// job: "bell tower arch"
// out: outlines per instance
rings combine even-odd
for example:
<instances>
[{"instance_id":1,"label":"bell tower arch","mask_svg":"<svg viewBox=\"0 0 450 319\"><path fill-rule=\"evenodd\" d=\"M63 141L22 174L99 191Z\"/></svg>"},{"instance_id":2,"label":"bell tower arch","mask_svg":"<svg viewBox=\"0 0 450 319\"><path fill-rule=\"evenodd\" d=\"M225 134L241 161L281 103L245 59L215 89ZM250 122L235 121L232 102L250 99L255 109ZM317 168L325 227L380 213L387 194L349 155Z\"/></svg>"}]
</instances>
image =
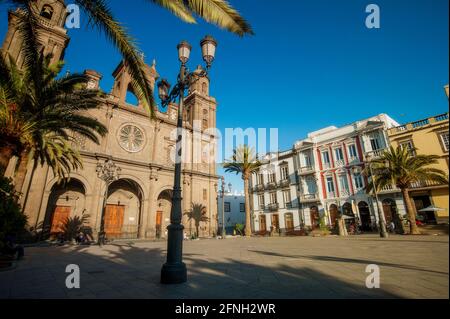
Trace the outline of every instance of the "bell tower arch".
<instances>
[{"instance_id":1,"label":"bell tower arch","mask_svg":"<svg viewBox=\"0 0 450 319\"><path fill-rule=\"evenodd\" d=\"M70 40L64 27L67 15L66 6L63 0L38 0L33 2L32 7L38 21L38 36L40 44L44 49L45 54L53 54L52 62L56 62L64 58L64 52ZM22 46L23 44L17 27L21 13L20 10L8 11L8 30L2 46L2 53L10 55L16 62L20 69L23 65Z\"/></svg>"}]
</instances>

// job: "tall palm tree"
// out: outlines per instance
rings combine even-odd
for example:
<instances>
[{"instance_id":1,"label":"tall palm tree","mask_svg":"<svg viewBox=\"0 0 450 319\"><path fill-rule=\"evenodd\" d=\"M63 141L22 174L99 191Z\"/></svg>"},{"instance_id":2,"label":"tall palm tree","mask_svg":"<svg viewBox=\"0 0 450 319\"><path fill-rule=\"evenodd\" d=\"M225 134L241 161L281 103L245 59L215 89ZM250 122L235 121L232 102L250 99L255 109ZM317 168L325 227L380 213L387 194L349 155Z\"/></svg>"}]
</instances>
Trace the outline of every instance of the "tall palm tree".
<instances>
[{"instance_id":1,"label":"tall palm tree","mask_svg":"<svg viewBox=\"0 0 450 319\"><path fill-rule=\"evenodd\" d=\"M210 219L206 216L207 213L206 208L203 204L197 203L192 203L192 207L190 211L189 211L184 214L188 217L189 221L194 220L196 229L196 237L199 237L199 227L201 222L206 222Z\"/></svg>"},{"instance_id":2,"label":"tall palm tree","mask_svg":"<svg viewBox=\"0 0 450 319\"><path fill-rule=\"evenodd\" d=\"M89 20L89 25L101 30L105 35L116 47L120 51L132 77L132 86L137 96L147 108L152 116L154 102L150 83L148 79L145 75L145 65L143 60L139 53L135 42L129 34L124 26L116 20L106 0L73 0L86 15ZM145 0L162 7L168 10L185 22L190 23L197 23L193 15L197 15L205 20L240 36L247 34L253 34L252 28L247 22L226 0ZM27 25L19 29L20 34L24 33L23 29L27 29L32 30L36 35L39 23L35 16L38 11L36 0L0 0L0 3L7 3L11 4L16 8L21 9L20 23ZM24 46L36 46L38 42L36 36L34 42L24 41Z\"/></svg>"},{"instance_id":3,"label":"tall palm tree","mask_svg":"<svg viewBox=\"0 0 450 319\"><path fill-rule=\"evenodd\" d=\"M27 61L25 69L19 71L13 59L6 60L2 54L0 57L0 170L4 170L12 156L19 156L19 162L15 180L16 189L20 191L23 185L28 164L30 160L34 160L34 167L39 162L48 164L53 170L56 176L64 178L70 170L82 167L78 152L70 146L74 141L73 137L74 133L87 138L95 143L99 143L98 135L104 136L107 132L106 127L95 119L82 114L91 109L97 108L100 103L99 90L89 90L84 88L89 78L83 74L75 74L67 75L57 79L55 78L62 68L62 62L55 65L50 65L51 55L44 56L41 52L35 61Z\"/></svg>"},{"instance_id":4,"label":"tall palm tree","mask_svg":"<svg viewBox=\"0 0 450 319\"><path fill-rule=\"evenodd\" d=\"M370 191L374 188L374 180L378 191L385 187L395 185L401 192L405 203L409 221L411 234L421 234L416 224L416 218L413 206L409 194L409 189L413 183L419 183L428 181L445 184L448 184L448 177L444 171L429 166L437 163L439 156L433 155L417 155L413 156L411 152L406 148L399 146L395 148L392 146L383 153L381 157L372 161L371 163L374 179L367 185L367 190Z\"/></svg>"},{"instance_id":5,"label":"tall palm tree","mask_svg":"<svg viewBox=\"0 0 450 319\"><path fill-rule=\"evenodd\" d=\"M237 174L241 174L244 181L245 207L246 220L245 227L245 236L250 237L252 232L251 229L251 220L249 188L249 179L251 176L251 174L259 168L261 164L257 159L254 150L247 145L237 147L233 152L233 155L231 160L223 164L226 172L232 172Z\"/></svg>"}]
</instances>

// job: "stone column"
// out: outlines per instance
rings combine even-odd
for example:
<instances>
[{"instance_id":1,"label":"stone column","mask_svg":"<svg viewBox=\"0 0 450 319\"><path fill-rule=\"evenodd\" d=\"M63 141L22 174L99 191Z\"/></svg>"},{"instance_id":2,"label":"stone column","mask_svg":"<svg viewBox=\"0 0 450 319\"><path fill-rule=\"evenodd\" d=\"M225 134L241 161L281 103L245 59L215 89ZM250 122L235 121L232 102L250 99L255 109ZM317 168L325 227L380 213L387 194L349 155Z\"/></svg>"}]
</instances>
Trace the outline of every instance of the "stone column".
<instances>
[{"instance_id":1,"label":"stone column","mask_svg":"<svg viewBox=\"0 0 450 319\"><path fill-rule=\"evenodd\" d=\"M155 187L158 180L158 175L156 169L152 168L151 170L150 179L149 192L148 201L148 205L144 209L144 217L143 217L145 225L144 238L155 237L156 218L155 214L156 212L157 196L160 194L155 194Z\"/></svg>"}]
</instances>

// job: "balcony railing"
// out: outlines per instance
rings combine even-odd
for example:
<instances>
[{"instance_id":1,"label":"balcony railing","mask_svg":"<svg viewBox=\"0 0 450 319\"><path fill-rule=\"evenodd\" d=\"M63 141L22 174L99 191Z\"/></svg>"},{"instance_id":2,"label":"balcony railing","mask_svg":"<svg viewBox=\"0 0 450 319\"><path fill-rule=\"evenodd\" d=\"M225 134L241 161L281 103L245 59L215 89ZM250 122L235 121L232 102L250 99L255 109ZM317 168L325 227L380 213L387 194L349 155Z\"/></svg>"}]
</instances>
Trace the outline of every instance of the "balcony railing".
<instances>
[{"instance_id":1,"label":"balcony railing","mask_svg":"<svg viewBox=\"0 0 450 319\"><path fill-rule=\"evenodd\" d=\"M337 197L337 193L333 192L328 192L327 195L328 198L336 198Z\"/></svg>"},{"instance_id":2,"label":"balcony railing","mask_svg":"<svg viewBox=\"0 0 450 319\"><path fill-rule=\"evenodd\" d=\"M443 114L433 117L435 118L433 119L437 122L444 121L444 120L448 120L449 118L449 114L447 113Z\"/></svg>"},{"instance_id":3,"label":"balcony railing","mask_svg":"<svg viewBox=\"0 0 450 319\"><path fill-rule=\"evenodd\" d=\"M412 183L411 182L410 188L414 189L415 188L421 188L428 187L444 185L438 182L427 180L424 181L420 181Z\"/></svg>"},{"instance_id":4,"label":"balcony railing","mask_svg":"<svg viewBox=\"0 0 450 319\"><path fill-rule=\"evenodd\" d=\"M280 181L279 184L280 187L286 187L290 185L290 180L288 179L284 179Z\"/></svg>"},{"instance_id":5,"label":"balcony railing","mask_svg":"<svg viewBox=\"0 0 450 319\"><path fill-rule=\"evenodd\" d=\"M313 194L301 194L300 196L300 200L303 201L309 201L318 200L319 197L317 193Z\"/></svg>"},{"instance_id":6,"label":"balcony railing","mask_svg":"<svg viewBox=\"0 0 450 319\"><path fill-rule=\"evenodd\" d=\"M345 165L345 164L344 160L336 160L335 162L335 166L337 167L341 167Z\"/></svg>"},{"instance_id":7,"label":"balcony railing","mask_svg":"<svg viewBox=\"0 0 450 319\"><path fill-rule=\"evenodd\" d=\"M260 204L259 207L260 210L265 210L265 205L264 204Z\"/></svg>"},{"instance_id":8,"label":"balcony railing","mask_svg":"<svg viewBox=\"0 0 450 319\"><path fill-rule=\"evenodd\" d=\"M348 162L349 160L349 164L359 163L359 161L358 157L349 157Z\"/></svg>"},{"instance_id":9,"label":"balcony railing","mask_svg":"<svg viewBox=\"0 0 450 319\"><path fill-rule=\"evenodd\" d=\"M264 189L264 185L262 184L258 184L254 186L253 189L255 192L263 191Z\"/></svg>"},{"instance_id":10,"label":"balcony railing","mask_svg":"<svg viewBox=\"0 0 450 319\"><path fill-rule=\"evenodd\" d=\"M277 203L272 203L268 205L268 209L271 211L275 211L278 210L279 206L279 204Z\"/></svg>"},{"instance_id":11,"label":"balcony railing","mask_svg":"<svg viewBox=\"0 0 450 319\"><path fill-rule=\"evenodd\" d=\"M267 184L266 182L266 187L264 188L269 189L275 189L277 187L277 183L275 182L268 182Z\"/></svg>"},{"instance_id":12,"label":"balcony railing","mask_svg":"<svg viewBox=\"0 0 450 319\"><path fill-rule=\"evenodd\" d=\"M299 174L305 174L314 172L314 168L311 166L307 166L303 167L300 167L299 172Z\"/></svg>"},{"instance_id":13,"label":"balcony railing","mask_svg":"<svg viewBox=\"0 0 450 319\"><path fill-rule=\"evenodd\" d=\"M385 150L386 149L377 149L379 150L369 151L371 152L366 152L366 158L368 158L370 160L375 159L380 157L384 154Z\"/></svg>"},{"instance_id":14,"label":"balcony railing","mask_svg":"<svg viewBox=\"0 0 450 319\"><path fill-rule=\"evenodd\" d=\"M348 196L350 195L350 191L347 189L342 189L344 190L340 190L340 194L341 198L343 196Z\"/></svg>"},{"instance_id":15,"label":"balcony railing","mask_svg":"<svg viewBox=\"0 0 450 319\"><path fill-rule=\"evenodd\" d=\"M324 162L323 165L323 169L327 169L331 168L331 163Z\"/></svg>"},{"instance_id":16,"label":"balcony railing","mask_svg":"<svg viewBox=\"0 0 450 319\"><path fill-rule=\"evenodd\" d=\"M390 134L395 133L402 132L419 128L438 122L445 121L449 119L449 115L448 113L444 113L436 116L409 123L396 127L389 129L388 131Z\"/></svg>"}]
</instances>

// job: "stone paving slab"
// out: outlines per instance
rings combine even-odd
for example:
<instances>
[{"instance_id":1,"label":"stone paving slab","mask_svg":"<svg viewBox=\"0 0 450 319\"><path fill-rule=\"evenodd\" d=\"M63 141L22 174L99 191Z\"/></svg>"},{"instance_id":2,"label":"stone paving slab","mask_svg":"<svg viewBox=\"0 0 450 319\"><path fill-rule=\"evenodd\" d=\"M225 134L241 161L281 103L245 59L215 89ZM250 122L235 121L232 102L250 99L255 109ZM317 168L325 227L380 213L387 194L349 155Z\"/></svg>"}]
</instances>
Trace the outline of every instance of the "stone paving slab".
<instances>
[{"instance_id":1,"label":"stone paving slab","mask_svg":"<svg viewBox=\"0 0 450 319\"><path fill-rule=\"evenodd\" d=\"M242 238L231 238L223 240L184 241L184 260L188 268L188 282L180 285L160 285L159 280L161 265L165 262L166 242L155 242L115 243L101 248L97 246L73 246L27 247L25 259L19 262L16 269L0 272L0 298L38 298L43 299L78 298L177 298L321 298L449 298L449 251L448 236L393 236L385 240L375 235L362 235L343 238L334 237ZM81 289L68 289L65 285L66 276L65 269L68 264L78 264L81 272ZM364 271L369 264L378 264L381 271L381 289L367 289L364 283L368 274Z\"/></svg>"}]
</instances>

